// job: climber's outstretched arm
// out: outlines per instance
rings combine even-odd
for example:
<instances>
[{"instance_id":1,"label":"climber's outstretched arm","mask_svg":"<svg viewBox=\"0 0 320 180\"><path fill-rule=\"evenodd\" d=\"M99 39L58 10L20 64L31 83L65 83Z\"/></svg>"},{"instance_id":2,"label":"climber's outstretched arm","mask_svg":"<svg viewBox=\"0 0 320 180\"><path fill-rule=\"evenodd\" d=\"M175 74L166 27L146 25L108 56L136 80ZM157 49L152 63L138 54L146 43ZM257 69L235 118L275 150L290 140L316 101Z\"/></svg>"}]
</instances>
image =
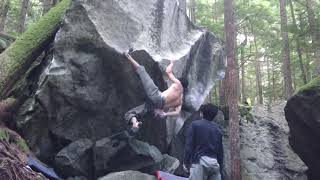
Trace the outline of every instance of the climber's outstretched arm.
<instances>
[{"instance_id":1,"label":"climber's outstretched arm","mask_svg":"<svg viewBox=\"0 0 320 180\"><path fill-rule=\"evenodd\" d=\"M167 74L169 79L174 83L179 83L180 85L180 81L174 76L173 71L173 63L171 60L171 63L167 66L166 70L166 74Z\"/></svg>"},{"instance_id":2,"label":"climber's outstretched arm","mask_svg":"<svg viewBox=\"0 0 320 180\"><path fill-rule=\"evenodd\" d=\"M129 61L133 66L135 70L141 65L137 62L137 61L133 59L129 53L125 53L125 55Z\"/></svg>"}]
</instances>

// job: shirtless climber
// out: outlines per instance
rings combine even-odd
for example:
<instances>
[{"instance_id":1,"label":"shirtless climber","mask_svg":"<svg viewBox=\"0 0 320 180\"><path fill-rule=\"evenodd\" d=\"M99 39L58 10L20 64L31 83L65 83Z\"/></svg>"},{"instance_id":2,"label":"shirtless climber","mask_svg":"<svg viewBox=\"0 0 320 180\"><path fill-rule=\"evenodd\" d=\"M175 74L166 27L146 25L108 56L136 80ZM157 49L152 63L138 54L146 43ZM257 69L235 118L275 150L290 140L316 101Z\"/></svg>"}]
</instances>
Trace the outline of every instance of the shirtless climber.
<instances>
[{"instance_id":1,"label":"shirtless climber","mask_svg":"<svg viewBox=\"0 0 320 180\"><path fill-rule=\"evenodd\" d=\"M148 74L143 66L138 63L131 57L129 53L125 53L126 56L139 76L142 83L144 89L147 95L147 102L143 104L128 111L125 115L125 119L128 124L132 124L132 127L138 129L141 124L137 118L142 116L148 112L153 112L156 116L160 116L162 118L169 116L176 116L180 114L181 109L183 101L183 94L185 89L187 88L188 84L187 80L183 78L176 78L172 72L173 68L173 64L172 61L166 69L166 73L172 83L168 89L162 92L158 88ZM164 112L164 109L173 109L173 111L168 112Z\"/></svg>"}]
</instances>

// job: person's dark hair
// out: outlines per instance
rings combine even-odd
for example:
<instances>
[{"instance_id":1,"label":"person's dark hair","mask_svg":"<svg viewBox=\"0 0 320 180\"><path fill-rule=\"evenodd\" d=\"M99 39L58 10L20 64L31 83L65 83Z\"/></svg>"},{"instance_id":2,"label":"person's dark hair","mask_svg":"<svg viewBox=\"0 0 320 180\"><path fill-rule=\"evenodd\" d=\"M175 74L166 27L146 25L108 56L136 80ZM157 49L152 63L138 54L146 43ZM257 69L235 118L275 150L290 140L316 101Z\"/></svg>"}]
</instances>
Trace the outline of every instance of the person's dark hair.
<instances>
[{"instance_id":1,"label":"person's dark hair","mask_svg":"<svg viewBox=\"0 0 320 180\"><path fill-rule=\"evenodd\" d=\"M206 105L202 105L199 110L201 112L202 112L204 120L205 119L211 121L215 118L218 113L218 107L212 104L204 104Z\"/></svg>"},{"instance_id":2,"label":"person's dark hair","mask_svg":"<svg viewBox=\"0 0 320 180\"><path fill-rule=\"evenodd\" d=\"M182 78L178 78L178 79L180 82L184 89L185 91L187 89L188 85L188 80L186 78L180 77Z\"/></svg>"}]
</instances>

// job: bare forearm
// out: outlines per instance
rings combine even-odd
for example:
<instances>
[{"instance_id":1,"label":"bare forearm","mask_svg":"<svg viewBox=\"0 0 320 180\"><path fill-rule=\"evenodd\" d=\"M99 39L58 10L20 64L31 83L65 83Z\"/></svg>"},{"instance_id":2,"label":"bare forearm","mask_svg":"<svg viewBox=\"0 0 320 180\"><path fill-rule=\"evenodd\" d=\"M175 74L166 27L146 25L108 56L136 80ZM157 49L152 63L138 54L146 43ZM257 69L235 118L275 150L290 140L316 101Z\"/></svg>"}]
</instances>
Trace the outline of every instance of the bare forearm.
<instances>
[{"instance_id":1,"label":"bare forearm","mask_svg":"<svg viewBox=\"0 0 320 180\"><path fill-rule=\"evenodd\" d=\"M180 113L180 111L172 111L171 112L167 112L166 111L165 116L178 116Z\"/></svg>"},{"instance_id":2,"label":"bare forearm","mask_svg":"<svg viewBox=\"0 0 320 180\"><path fill-rule=\"evenodd\" d=\"M137 69L140 65L136 60L135 62L135 58L134 60L129 54L126 54L127 59L128 59L135 69Z\"/></svg>"}]
</instances>

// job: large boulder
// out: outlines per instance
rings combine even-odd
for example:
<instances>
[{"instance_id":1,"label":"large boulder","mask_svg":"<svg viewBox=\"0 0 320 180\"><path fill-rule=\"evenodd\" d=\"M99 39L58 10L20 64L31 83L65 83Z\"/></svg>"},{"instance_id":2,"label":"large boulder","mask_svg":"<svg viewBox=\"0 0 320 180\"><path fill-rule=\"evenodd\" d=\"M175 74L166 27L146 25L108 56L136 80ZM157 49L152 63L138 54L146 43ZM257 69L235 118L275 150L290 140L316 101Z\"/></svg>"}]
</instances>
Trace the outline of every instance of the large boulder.
<instances>
[{"instance_id":1,"label":"large boulder","mask_svg":"<svg viewBox=\"0 0 320 180\"><path fill-rule=\"evenodd\" d=\"M253 121L242 118L240 126L241 148L240 152L241 156L242 175L244 179L256 180L265 179L275 180L279 179L302 180L307 180L306 174L307 168L298 156L293 151L290 146L288 141L289 131L288 125L285 120L283 108L284 108L284 102L278 102L270 105L270 107L261 105L255 106L253 110ZM222 112L219 113L215 120L221 127L224 134L223 138L224 154L224 159L223 172L225 180L230 180L230 172L231 164L229 155L230 151L228 132L228 121L223 118ZM184 140L186 131L192 121L197 119L198 114L194 114L191 118L187 120L178 135L174 137L170 147L170 155L176 157L181 161L183 161L184 146L185 142ZM182 176L187 176L187 175L180 166L175 173Z\"/></svg>"},{"instance_id":2,"label":"large boulder","mask_svg":"<svg viewBox=\"0 0 320 180\"><path fill-rule=\"evenodd\" d=\"M167 172L174 172L179 165L179 161L177 159L167 155L162 155L160 151L156 147L144 142L134 139L130 139L126 141L120 138L118 138L122 136L105 138L104 138L96 142L94 148L93 147L95 176L99 177L111 172L123 171L128 169L135 170L151 174L157 170L161 170Z\"/></svg>"},{"instance_id":3,"label":"large boulder","mask_svg":"<svg viewBox=\"0 0 320 180\"><path fill-rule=\"evenodd\" d=\"M55 158L55 165L58 172L60 174L64 177L76 176L80 176L80 175L88 177L92 177L93 173L92 162L92 149L93 143L91 140L87 139L80 139L78 140L73 142L58 153Z\"/></svg>"},{"instance_id":4,"label":"large boulder","mask_svg":"<svg viewBox=\"0 0 320 180\"><path fill-rule=\"evenodd\" d=\"M122 141L108 138L104 138L104 139L97 141L94 149L95 173L98 177L106 174L112 172L123 171L128 169L133 170L143 171L151 174L155 170L151 168L160 163L163 158L161 153L155 146L151 146L148 144L141 141L135 140L131 140L127 142Z\"/></svg>"},{"instance_id":5,"label":"large boulder","mask_svg":"<svg viewBox=\"0 0 320 180\"><path fill-rule=\"evenodd\" d=\"M218 79L224 76L223 70L225 65L224 60L222 42L211 33L198 28L191 24L186 15L178 6L178 1L164 0L124 1L82 0L75 0L67 13L62 27L56 36L54 44L54 53L49 65L39 79L38 84L39 88L32 93L32 97L26 101L17 119L20 129L33 151L43 160L50 162L57 153L72 142L86 137L94 142L123 130L126 126L123 117L126 111L144 102L145 95L138 77L122 54L132 46L136 51L131 55L144 66L160 90L166 90L168 83L163 71L168 62L163 59L175 60L174 72L177 77L186 77L189 81L189 86L185 98L184 109L197 110L214 84L214 80ZM154 145L162 152L167 150L167 125L165 121L155 121L150 117L146 117L139 139ZM176 123L183 123L183 118Z\"/></svg>"},{"instance_id":6,"label":"large boulder","mask_svg":"<svg viewBox=\"0 0 320 180\"><path fill-rule=\"evenodd\" d=\"M320 135L320 113L319 109L320 105L320 76L307 85L301 88L294 96L289 99L285 108L285 113L290 129L290 135L289 140L290 144L294 150L306 164L309 168L308 176L310 180L316 180L320 179L320 145L319 141Z\"/></svg>"},{"instance_id":7,"label":"large boulder","mask_svg":"<svg viewBox=\"0 0 320 180\"><path fill-rule=\"evenodd\" d=\"M107 175L103 177L98 178L98 180L156 180L156 177L136 171L132 171L128 170L130 171L125 171L113 173Z\"/></svg>"}]
</instances>

